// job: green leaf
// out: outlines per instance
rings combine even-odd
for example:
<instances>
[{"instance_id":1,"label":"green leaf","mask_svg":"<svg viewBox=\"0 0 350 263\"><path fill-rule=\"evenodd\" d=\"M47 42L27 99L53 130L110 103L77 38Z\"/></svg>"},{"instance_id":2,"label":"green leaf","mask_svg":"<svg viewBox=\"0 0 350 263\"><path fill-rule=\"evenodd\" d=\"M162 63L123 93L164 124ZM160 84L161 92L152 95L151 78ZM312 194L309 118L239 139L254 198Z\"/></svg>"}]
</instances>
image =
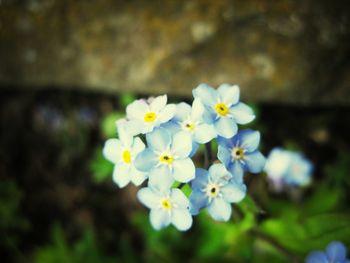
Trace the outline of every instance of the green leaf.
<instances>
[{"instance_id":1,"label":"green leaf","mask_svg":"<svg viewBox=\"0 0 350 263\"><path fill-rule=\"evenodd\" d=\"M120 105L122 108L126 108L127 105L131 103L135 100L136 100L136 96L131 93L124 93L120 95L119 100Z\"/></svg>"},{"instance_id":2,"label":"green leaf","mask_svg":"<svg viewBox=\"0 0 350 263\"><path fill-rule=\"evenodd\" d=\"M112 176L114 164L109 161L105 159L102 153L102 148L100 147L99 146L95 152L94 158L91 161L90 166L90 170L92 173L95 182L99 183L104 181Z\"/></svg>"},{"instance_id":3,"label":"green leaf","mask_svg":"<svg viewBox=\"0 0 350 263\"><path fill-rule=\"evenodd\" d=\"M102 135L106 138L116 137L117 135L116 121L124 117L126 115L120 112L114 112L108 114L102 119L101 126Z\"/></svg>"}]
</instances>

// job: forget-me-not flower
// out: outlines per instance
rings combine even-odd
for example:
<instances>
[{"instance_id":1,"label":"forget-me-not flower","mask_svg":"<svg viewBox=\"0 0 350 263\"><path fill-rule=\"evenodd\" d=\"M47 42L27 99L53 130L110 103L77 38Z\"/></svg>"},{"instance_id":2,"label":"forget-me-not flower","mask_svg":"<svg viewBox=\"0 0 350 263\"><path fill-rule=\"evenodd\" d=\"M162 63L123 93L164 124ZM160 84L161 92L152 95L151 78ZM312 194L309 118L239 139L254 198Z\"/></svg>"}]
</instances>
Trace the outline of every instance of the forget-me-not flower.
<instances>
[{"instance_id":1,"label":"forget-me-not flower","mask_svg":"<svg viewBox=\"0 0 350 263\"><path fill-rule=\"evenodd\" d=\"M145 134L151 132L155 127L159 127L160 125L169 121L175 115L176 111L176 106L173 104L167 104L167 95L163 95L155 98L148 102L145 100L137 100L128 105L126 109L128 122L127 124L128 130L132 135Z\"/></svg>"},{"instance_id":2,"label":"forget-me-not flower","mask_svg":"<svg viewBox=\"0 0 350 263\"><path fill-rule=\"evenodd\" d=\"M306 259L306 263L350 263L350 260L346 258L346 249L344 245L341 242L337 241L332 241L327 247L325 252L321 251L316 251L312 252L308 255Z\"/></svg>"},{"instance_id":3,"label":"forget-me-not flower","mask_svg":"<svg viewBox=\"0 0 350 263\"><path fill-rule=\"evenodd\" d=\"M233 179L231 174L225 169L224 165L220 164L214 164L207 170L199 168L196 169L196 178L191 182L192 192L189 198L190 200L190 212L194 215L198 214L200 209L207 207L208 211L212 218L218 221L228 221L232 212L231 203L238 203L246 196L246 186L243 184Z\"/></svg>"},{"instance_id":4,"label":"forget-me-not flower","mask_svg":"<svg viewBox=\"0 0 350 263\"><path fill-rule=\"evenodd\" d=\"M134 162L137 155L145 149L145 145L140 138L134 138L129 134L127 132L123 126L119 126L118 131L119 139L111 139L107 140L103 149L103 153L104 157L115 164L113 174L113 180L117 183L119 187L124 187L131 181L137 186L141 184L146 178L146 174L140 171L134 166Z\"/></svg>"},{"instance_id":5,"label":"forget-me-not flower","mask_svg":"<svg viewBox=\"0 0 350 263\"><path fill-rule=\"evenodd\" d=\"M158 230L172 224L179 230L184 231L188 230L192 224L192 217L188 209L189 205L189 201L182 191L176 188L170 189L160 189L156 187L150 187L152 186L140 189L137 195L139 200L147 207L150 209L150 221L153 227Z\"/></svg>"},{"instance_id":6,"label":"forget-me-not flower","mask_svg":"<svg viewBox=\"0 0 350 263\"><path fill-rule=\"evenodd\" d=\"M261 172L264 167L265 163L265 157L258 151L258 147L260 140L260 132L247 129L239 132L233 137L229 139L221 138L223 137L218 138L218 158L226 167L238 181L242 181L244 172L248 171L252 173L257 173Z\"/></svg>"},{"instance_id":7,"label":"forget-me-not flower","mask_svg":"<svg viewBox=\"0 0 350 263\"><path fill-rule=\"evenodd\" d=\"M255 116L251 108L245 104L239 101L239 88L237 85L221 84L217 90L206 84L201 84L193 90L193 94L194 98L199 98L206 108L204 115L205 121L210 124L213 124L218 135L229 139L237 133L237 124L246 124L252 121L255 117Z\"/></svg>"},{"instance_id":8,"label":"forget-me-not flower","mask_svg":"<svg viewBox=\"0 0 350 263\"><path fill-rule=\"evenodd\" d=\"M141 171L148 173L150 185L166 186L170 187L174 180L186 183L193 179L195 175L195 167L192 160L189 158L192 148L192 141L191 137L188 133L180 131L180 132L174 134L170 133L165 128L158 128L146 135L146 139L148 147L136 157L135 166Z\"/></svg>"}]
</instances>

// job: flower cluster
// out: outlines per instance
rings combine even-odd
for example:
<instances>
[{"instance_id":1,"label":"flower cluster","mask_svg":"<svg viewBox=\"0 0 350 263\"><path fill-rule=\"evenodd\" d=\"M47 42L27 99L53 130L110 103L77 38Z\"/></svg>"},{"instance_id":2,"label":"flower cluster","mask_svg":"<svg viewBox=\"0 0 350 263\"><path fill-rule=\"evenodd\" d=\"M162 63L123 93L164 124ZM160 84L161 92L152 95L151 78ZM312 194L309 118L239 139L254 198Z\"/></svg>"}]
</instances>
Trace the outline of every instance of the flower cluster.
<instances>
[{"instance_id":1,"label":"flower cluster","mask_svg":"<svg viewBox=\"0 0 350 263\"><path fill-rule=\"evenodd\" d=\"M307 159L300 153L287 150L280 148L273 148L268 156L264 170L265 170L272 185L275 190L279 191L285 186L298 186L296 187L306 186L311 183L311 178L313 170L313 166L311 162Z\"/></svg>"},{"instance_id":2,"label":"flower cluster","mask_svg":"<svg viewBox=\"0 0 350 263\"><path fill-rule=\"evenodd\" d=\"M231 204L240 202L246 196L246 187L244 183L244 172L259 173L264 167L265 159L258 149L260 138L260 133L249 129L238 131L238 124L246 124L256 118L251 108L238 100L240 91L237 85L221 84L217 90L205 84L200 84L193 92L194 99L192 105L182 102L178 104L167 104L167 95L160 96L146 100L136 100L126 107L127 118L117 122L119 139L109 139L105 144L103 151L105 157L115 164L113 178L119 187L125 187L130 181L138 187L147 180L147 185L139 190L137 196L141 203L150 209L150 222L155 229L160 229L172 224L179 230L184 231L190 228L192 224L192 216L197 214L206 207L213 220L228 221L232 212ZM218 145L217 161L213 165L210 159L208 167L196 168L192 158L196 153L200 144L210 145L212 140L217 140ZM188 183L192 191L188 198L183 192L181 187Z\"/></svg>"},{"instance_id":3,"label":"flower cluster","mask_svg":"<svg viewBox=\"0 0 350 263\"><path fill-rule=\"evenodd\" d=\"M350 259L346 259L346 248L341 242L337 241L332 241L327 247L325 252L321 251L314 251L309 254L306 259L306 263L349 263Z\"/></svg>"}]
</instances>

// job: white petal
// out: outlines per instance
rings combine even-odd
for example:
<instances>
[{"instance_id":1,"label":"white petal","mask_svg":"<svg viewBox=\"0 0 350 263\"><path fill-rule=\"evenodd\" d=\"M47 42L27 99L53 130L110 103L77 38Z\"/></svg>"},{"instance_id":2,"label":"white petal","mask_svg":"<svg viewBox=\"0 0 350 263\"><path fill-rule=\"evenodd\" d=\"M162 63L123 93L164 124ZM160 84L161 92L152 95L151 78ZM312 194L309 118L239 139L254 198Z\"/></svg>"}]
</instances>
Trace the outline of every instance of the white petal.
<instances>
[{"instance_id":1,"label":"white petal","mask_svg":"<svg viewBox=\"0 0 350 263\"><path fill-rule=\"evenodd\" d=\"M150 221L153 227L157 230L159 230L169 225L171 221L171 219L170 214L166 211L162 209L152 209L150 212Z\"/></svg>"},{"instance_id":2,"label":"white petal","mask_svg":"<svg viewBox=\"0 0 350 263\"><path fill-rule=\"evenodd\" d=\"M113 181L121 188L125 187L130 181L130 165L122 164L118 164L116 165L115 165L113 173Z\"/></svg>"},{"instance_id":3,"label":"white petal","mask_svg":"<svg viewBox=\"0 0 350 263\"><path fill-rule=\"evenodd\" d=\"M142 184L145 180L147 178L146 173L142 172L138 170L132 165L130 171L130 176L132 183L136 186L138 186Z\"/></svg>"},{"instance_id":4,"label":"white petal","mask_svg":"<svg viewBox=\"0 0 350 263\"><path fill-rule=\"evenodd\" d=\"M136 157L136 155L141 152L145 149L145 145L139 137L136 137L134 140L132 147L132 155L133 153Z\"/></svg>"},{"instance_id":5,"label":"white petal","mask_svg":"<svg viewBox=\"0 0 350 263\"><path fill-rule=\"evenodd\" d=\"M142 120L130 120L125 123L125 129L131 134L129 135L135 136L141 133L143 133L144 129L144 124Z\"/></svg>"},{"instance_id":6,"label":"white petal","mask_svg":"<svg viewBox=\"0 0 350 263\"><path fill-rule=\"evenodd\" d=\"M245 149L249 152L251 152L255 151L258 147L260 140L260 132L251 130L252 129L247 129L239 132L236 136L236 141L237 139L240 143L240 146Z\"/></svg>"},{"instance_id":7,"label":"white petal","mask_svg":"<svg viewBox=\"0 0 350 263\"><path fill-rule=\"evenodd\" d=\"M176 105L174 104L168 104L160 111L158 120L159 124L163 123L168 121L174 117L176 112Z\"/></svg>"},{"instance_id":8,"label":"white petal","mask_svg":"<svg viewBox=\"0 0 350 263\"><path fill-rule=\"evenodd\" d=\"M250 122L255 119L255 116L253 110L247 105L241 102L232 107L230 110L230 112L233 117L238 124L246 124Z\"/></svg>"},{"instance_id":9,"label":"white petal","mask_svg":"<svg viewBox=\"0 0 350 263\"><path fill-rule=\"evenodd\" d=\"M199 98L203 104L207 105L208 106L213 106L217 103L218 99L218 95L217 91L208 85L206 84L201 84L194 89L192 93L193 93L194 98Z\"/></svg>"},{"instance_id":10,"label":"white petal","mask_svg":"<svg viewBox=\"0 0 350 263\"><path fill-rule=\"evenodd\" d=\"M218 89L218 93L219 93L223 103L230 106L235 104L238 103L240 94L239 86L237 85L224 84L220 85Z\"/></svg>"},{"instance_id":11,"label":"white petal","mask_svg":"<svg viewBox=\"0 0 350 263\"><path fill-rule=\"evenodd\" d=\"M175 120L179 121L183 121L187 119L190 116L191 112L191 106L184 102L182 102L176 105L176 113L174 117Z\"/></svg>"},{"instance_id":12,"label":"white petal","mask_svg":"<svg viewBox=\"0 0 350 263\"><path fill-rule=\"evenodd\" d=\"M161 95L163 96L159 96L153 99L150 105L150 110L153 112L158 112L165 107L165 106L167 102L167 95Z\"/></svg>"},{"instance_id":13,"label":"white petal","mask_svg":"<svg viewBox=\"0 0 350 263\"><path fill-rule=\"evenodd\" d=\"M118 129L118 135L120 139L120 140L125 147L130 148L131 148L133 141L133 135L129 133L129 131L127 129L126 124L125 124L121 126L119 124Z\"/></svg>"},{"instance_id":14,"label":"white petal","mask_svg":"<svg viewBox=\"0 0 350 263\"><path fill-rule=\"evenodd\" d=\"M231 215L232 211L232 209L230 203L227 202L220 198L215 198L209 206L208 209L209 214L213 217L212 218L218 221L228 221Z\"/></svg>"},{"instance_id":15,"label":"white petal","mask_svg":"<svg viewBox=\"0 0 350 263\"><path fill-rule=\"evenodd\" d=\"M114 163L116 163L120 161L121 155L123 151L123 147L124 148L120 141L117 139L108 139L105 144L103 150L103 154L106 159Z\"/></svg>"},{"instance_id":16,"label":"white petal","mask_svg":"<svg viewBox=\"0 0 350 263\"><path fill-rule=\"evenodd\" d=\"M241 201L246 195L246 187L244 184L240 183L238 183L232 180L230 183L224 186L220 189L223 195L224 200L231 203L237 203Z\"/></svg>"},{"instance_id":17,"label":"white petal","mask_svg":"<svg viewBox=\"0 0 350 263\"><path fill-rule=\"evenodd\" d=\"M147 103L143 100L136 100L127 106L126 110L127 116L128 119L133 120L131 119L143 120L145 113L149 111L149 107Z\"/></svg>"},{"instance_id":18,"label":"white petal","mask_svg":"<svg viewBox=\"0 0 350 263\"><path fill-rule=\"evenodd\" d=\"M160 198L160 196L149 188L148 187L144 187L139 190L137 194L137 197L141 203L150 209L151 209L155 208L159 206Z\"/></svg>"},{"instance_id":19,"label":"white petal","mask_svg":"<svg viewBox=\"0 0 350 263\"><path fill-rule=\"evenodd\" d=\"M172 217L171 219L172 223L177 229L181 231L185 231L189 229L192 225L193 220L191 215L187 209L176 209L176 208L172 210Z\"/></svg>"},{"instance_id":20,"label":"white petal","mask_svg":"<svg viewBox=\"0 0 350 263\"><path fill-rule=\"evenodd\" d=\"M194 136L194 140L199 143L203 144L208 142L210 141L217 136L215 129L213 125L205 124L201 124L196 127L195 129Z\"/></svg>"},{"instance_id":21,"label":"white petal","mask_svg":"<svg viewBox=\"0 0 350 263\"><path fill-rule=\"evenodd\" d=\"M224 165L220 163L218 163L211 165L211 167L209 169L209 176L212 182L218 182L223 179L228 180L233 176L227 171L227 170Z\"/></svg>"},{"instance_id":22,"label":"white petal","mask_svg":"<svg viewBox=\"0 0 350 263\"><path fill-rule=\"evenodd\" d=\"M203 115L204 111L204 106L201 102L200 99L196 98L195 98L192 104L192 106L191 117L193 121L197 121L202 120Z\"/></svg>"},{"instance_id":23,"label":"white petal","mask_svg":"<svg viewBox=\"0 0 350 263\"><path fill-rule=\"evenodd\" d=\"M185 195L180 189L175 188L171 190L171 194L170 197L172 202L176 203L178 208L180 208L187 209L189 205L189 201Z\"/></svg>"},{"instance_id":24,"label":"white petal","mask_svg":"<svg viewBox=\"0 0 350 263\"><path fill-rule=\"evenodd\" d=\"M174 181L174 179L171 173L170 168L166 165L161 165L151 170L148 176L149 176L149 186L153 188L157 189L160 191L164 191L169 190Z\"/></svg>"},{"instance_id":25,"label":"white petal","mask_svg":"<svg viewBox=\"0 0 350 263\"><path fill-rule=\"evenodd\" d=\"M195 178L195 167L191 159L189 158L185 158L187 159L175 160L173 163L173 175L174 179L180 182L188 182L191 180Z\"/></svg>"},{"instance_id":26,"label":"white petal","mask_svg":"<svg viewBox=\"0 0 350 263\"><path fill-rule=\"evenodd\" d=\"M234 136L237 132L238 128L237 129L237 125L233 119L225 117L222 117L214 124L217 134L225 138L230 138Z\"/></svg>"},{"instance_id":27,"label":"white petal","mask_svg":"<svg viewBox=\"0 0 350 263\"><path fill-rule=\"evenodd\" d=\"M157 128L159 129L155 129L152 133L147 134L146 137L147 143L149 148L151 148L155 151L160 152L166 151L169 147L171 142L171 137L168 131L163 128Z\"/></svg>"},{"instance_id":28,"label":"white petal","mask_svg":"<svg viewBox=\"0 0 350 263\"><path fill-rule=\"evenodd\" d=\"M173 142L172 140L171 150L172 154L176 155L177 157L182 159L188 157L191 152L192 148L192 140L191 135L186 132L180 131L173 136Z\"/></svg>"}]
</instances>

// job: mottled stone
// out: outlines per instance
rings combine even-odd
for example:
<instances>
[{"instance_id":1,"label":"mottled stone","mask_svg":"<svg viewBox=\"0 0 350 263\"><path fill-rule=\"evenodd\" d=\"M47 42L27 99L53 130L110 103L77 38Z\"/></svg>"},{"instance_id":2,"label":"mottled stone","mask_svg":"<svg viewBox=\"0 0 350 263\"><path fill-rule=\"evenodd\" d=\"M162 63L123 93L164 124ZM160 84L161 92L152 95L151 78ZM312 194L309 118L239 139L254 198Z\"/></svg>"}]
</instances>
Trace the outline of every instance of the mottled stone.
<instances>
[{"instance_id":1,"label":"mottled stone","mask_svg":"<svg viewBox=\"0 0 350 263\"><path fill-rule=\"evenodd\" d=\"M0 66L0 83L2 87L12 86L49 88L53 87L93 89L114 93L126 91L133 91L144 94L166 93L190 97L191 89L203 81L215 86L223 82L236 83L242 87L242 96L247 100L260 102L299 103L315 104L326 103L339 103L346 104L350 102L349 23L345 0L332 3L326 0L318 1L314 0L296 1L284 0L271 2L267 0L235 1L224 0L218 1L151 1L141 0L127 1L105 0L94 1L42 0L12 1L1 0L0 5L0 54L2 62Z\"/></svg>"}]
</instances>

